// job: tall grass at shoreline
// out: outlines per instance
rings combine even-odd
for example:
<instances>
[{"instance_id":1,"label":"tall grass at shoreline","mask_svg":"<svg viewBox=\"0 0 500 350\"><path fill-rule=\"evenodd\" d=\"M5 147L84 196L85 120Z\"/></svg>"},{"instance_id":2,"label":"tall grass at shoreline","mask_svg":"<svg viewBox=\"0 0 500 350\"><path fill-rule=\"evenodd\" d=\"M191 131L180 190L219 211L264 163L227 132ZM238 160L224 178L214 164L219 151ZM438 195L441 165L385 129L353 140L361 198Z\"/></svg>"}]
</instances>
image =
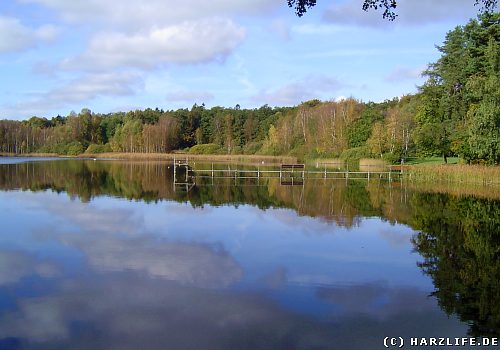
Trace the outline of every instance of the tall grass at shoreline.
<instances>
[{"instance_id":1,"label":"tall grass at shoreline","mask_svg":"<svg viewBox=\"0 0 500 350\"><path fill-rule=\"evenodd\" d=\"M18 154L0 153L0 156L19 157L49 157L72 158L93 158L125 160L163 161L171 161L174 159L185 160L185 159L198 161L215 162L245 162L249 164L276 163L275 164L285 163L292 164L297 163L297 158L289 156L277 156L255 155L199 155L183 153L125 153L112 152L108 153L84 153L77 156L63 156L55 154L41 153Z\"/></svg>"},{"instance_id":2,"label":"tall grass at shoreline","mask_svg":"<svg viewBox=\"0 0 500 350\"><path fill-rule=\"evenodd\" d=\"M412 181L405 183L408 189L420 192L439 193L444 193L452 195L456 197L469 197L471 196L491 200L500 200L500 186L496 185L468 184L463 183L441 182L434 182Z\"/></svg>"},{"instance_id":3,"label":"tall grass at shoreline","mask_svg":"<svg viewBox=\"0 0 500 350\"><path fill-rule=\"evenodd\" d=\"M85 154L85 156L94 156L100 158L106 158L134 160L171 160L175 159L184 160L186 159L191 160L213 162L230 162L267 163L296 163L297 161L296 157L282 156L251 155L211 155L199 154L201 155L181 153L177 154L171 153L167 154L157 153L156 154L150 153L103 153L94 155Z\"/></svg>"},{"instance_id":4,"label":"tall grass at shoreline","mask_svg":"<svg viewBox=\"0 0 500 350\"><path fill-rule=\"evenodd\" d=\"M493 185L500 185L500 166L463 165L415 165L411 166L406 166L402 169L405 178L411 181L426 182L448 182L460 184Z\"/></svg>"},{"instance_id":5,"label":"tall grass at shoreline","mask_svg":"<svg viewBox=\"0 0 500 350\"><path fill-rule=\"evenodd\" d=\"M389 171L389 163L384 160L380 159L363 158L359 160L359 170L361 171L380 172L384 172Z\"/></svg>"},{"instance_id":6,"label":"tall grass at shoreline","mask_svg":"<svg viewBox=\"0 0 500 350\"><path fill-rule=\"evenodd\" d=\"M338 158L324 158L320 159L313 159L307 162L306 163L317 168L337 169L344 168L346 163L345 160Z\"/></svg>"}]
</instances>

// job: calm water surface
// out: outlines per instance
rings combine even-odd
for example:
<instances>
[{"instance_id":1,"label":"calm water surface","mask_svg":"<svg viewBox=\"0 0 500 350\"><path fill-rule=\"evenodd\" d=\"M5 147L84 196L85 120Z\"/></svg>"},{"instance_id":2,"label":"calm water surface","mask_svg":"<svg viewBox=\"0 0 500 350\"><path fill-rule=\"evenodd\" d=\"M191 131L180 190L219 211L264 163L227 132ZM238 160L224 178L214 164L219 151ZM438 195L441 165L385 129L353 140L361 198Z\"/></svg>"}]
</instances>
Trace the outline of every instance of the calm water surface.
<instances>
[{"instance_id":1,"label":"calm water surface","mask_svg":"<svg viewBox=\"0 0 500 350\"><path fill-rule=\"evenodd\" d=\"M405 183L382 181L306 180L303 186L282 186L278 179L189 179L189 190L173 181L172 164L156 162L76 161L9 162L4 157L0 169L0 349L380 349L385 336L426 337L499 336L500 324L500 239L500 206L499 201L412 190ZM182 171L175 180L185 181Z\"/></svg>"}]
</instances>

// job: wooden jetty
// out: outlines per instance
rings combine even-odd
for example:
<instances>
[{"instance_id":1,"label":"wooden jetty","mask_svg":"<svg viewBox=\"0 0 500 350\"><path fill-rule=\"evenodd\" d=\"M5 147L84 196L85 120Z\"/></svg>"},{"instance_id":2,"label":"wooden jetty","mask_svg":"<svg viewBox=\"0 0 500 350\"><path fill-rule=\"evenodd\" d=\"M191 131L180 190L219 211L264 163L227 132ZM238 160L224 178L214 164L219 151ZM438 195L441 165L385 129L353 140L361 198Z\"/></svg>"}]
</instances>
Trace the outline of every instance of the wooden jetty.
<instances>
[{"instance_id":1,"label":"wooden jetty","mask_svg":"<svg viewBox=\"0 0 500 350\"><path fill-rule=\"evenodd\" d=\"M190 190L195 183L197 178L203 178L222 179L222 178L243 179L279 178L282 186L292 186L303 185L306 179L322 179L369 180L382 179L390 182L401 177L401 170L388 166L387 171L380 171L380 166L377 166L377 171L364 170L366 171L350 170L347 166L345 170L329 170L325 165L324 169L315 169L307 170L305 164L282 164L271 167L270 166L262 167L259 165L254 169L232 168L231 164L227 164L227 168L215 167L213 161L210 167L200 168L194 168L187 158L182 159L174 159L174 189L179 188ZM178 179L178 168L183 166L183 179Z\"/></svg>"}]
</instances>

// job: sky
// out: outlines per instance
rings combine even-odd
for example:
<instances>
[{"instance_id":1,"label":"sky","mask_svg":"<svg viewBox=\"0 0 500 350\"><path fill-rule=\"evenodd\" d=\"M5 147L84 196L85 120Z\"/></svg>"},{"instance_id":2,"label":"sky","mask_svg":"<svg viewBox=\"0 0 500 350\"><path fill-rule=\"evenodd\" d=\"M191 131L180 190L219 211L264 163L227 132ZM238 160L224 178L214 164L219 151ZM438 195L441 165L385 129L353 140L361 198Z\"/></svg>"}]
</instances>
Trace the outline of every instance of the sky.
<instances>
[{"instance_id":1,"label":"sky","mask_svg":"<svg viewBox=\"0 0 500 350\"><path fill-rule=\"evenodd\" d=\"M50 118L87 108L97 113L106 113L158 107L165 110L191 107L194 103L215 106L254 108L267 104L271 106L291 106L316 98L326 101L352 97L364 101L381 101L416 92L423 79L420 73L440 56L436 46L442 43L447 32L477 16L479 9L472 0L399 0L396 21L383 20L381 11L362 11L362 0L322 0L299 19L283 0L105 0L0 0L0 119L25 119L35 116Z\"/></svg>"}]
</instances>

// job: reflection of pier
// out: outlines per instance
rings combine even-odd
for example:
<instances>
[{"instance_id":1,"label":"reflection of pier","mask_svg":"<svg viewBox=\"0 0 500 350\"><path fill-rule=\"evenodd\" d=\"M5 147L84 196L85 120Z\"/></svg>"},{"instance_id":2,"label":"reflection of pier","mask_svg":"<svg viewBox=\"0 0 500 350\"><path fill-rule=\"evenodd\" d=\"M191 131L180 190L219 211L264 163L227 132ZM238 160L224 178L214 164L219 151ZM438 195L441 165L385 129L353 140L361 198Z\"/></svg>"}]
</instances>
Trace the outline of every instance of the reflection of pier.
<instances>
[{"instance_id":1,"label":"reflection of pier","mask_svg":"<svg viewBox=\"0 0 500 350\"><path fill-rule=\"evenodd\" d=\"M174 188L182 188L186 191L191 190L196 184L196 178L227 179L234 179L236 184L238 179L255 179L258 181L262 178L279 178L282 186L296 186L303 185L306 179L345 180L386 180L390 182L401 177L401 172L388 167L386 171L381 171L378 165L376 170L371 171L369 166L364 166L369 169L362 171L360 170L354 171L347 169L343 170L339 169L328 169L325 165L324 169L317 169L306 170L305 164L286 164L266 166L257 165L255 169L251 169L235 168L228 164L222 168L211 163L211 167L199 168L192 167L195 163L190 164L188 158L180 160L174 158ZM179 182L179 176L183 177Z\"/></svg>"},{"instance_id":2,"label":"reflection of pier","mask_svg":"<svg viewBox=\"0 0 500 350\"><path fill-rule=\"evenodd\" d=\"M188 159L179 160L174 158L173 181L173 188L175 192L179 191L184 192L188 192L196 185L194 176L190 173L189 163ZM179 175L179 170L182 170L183 170L185 174L182 174L182 171ZM182 176L182 179L178 179L179 176Z\"/></svg>"}]
</instances>

